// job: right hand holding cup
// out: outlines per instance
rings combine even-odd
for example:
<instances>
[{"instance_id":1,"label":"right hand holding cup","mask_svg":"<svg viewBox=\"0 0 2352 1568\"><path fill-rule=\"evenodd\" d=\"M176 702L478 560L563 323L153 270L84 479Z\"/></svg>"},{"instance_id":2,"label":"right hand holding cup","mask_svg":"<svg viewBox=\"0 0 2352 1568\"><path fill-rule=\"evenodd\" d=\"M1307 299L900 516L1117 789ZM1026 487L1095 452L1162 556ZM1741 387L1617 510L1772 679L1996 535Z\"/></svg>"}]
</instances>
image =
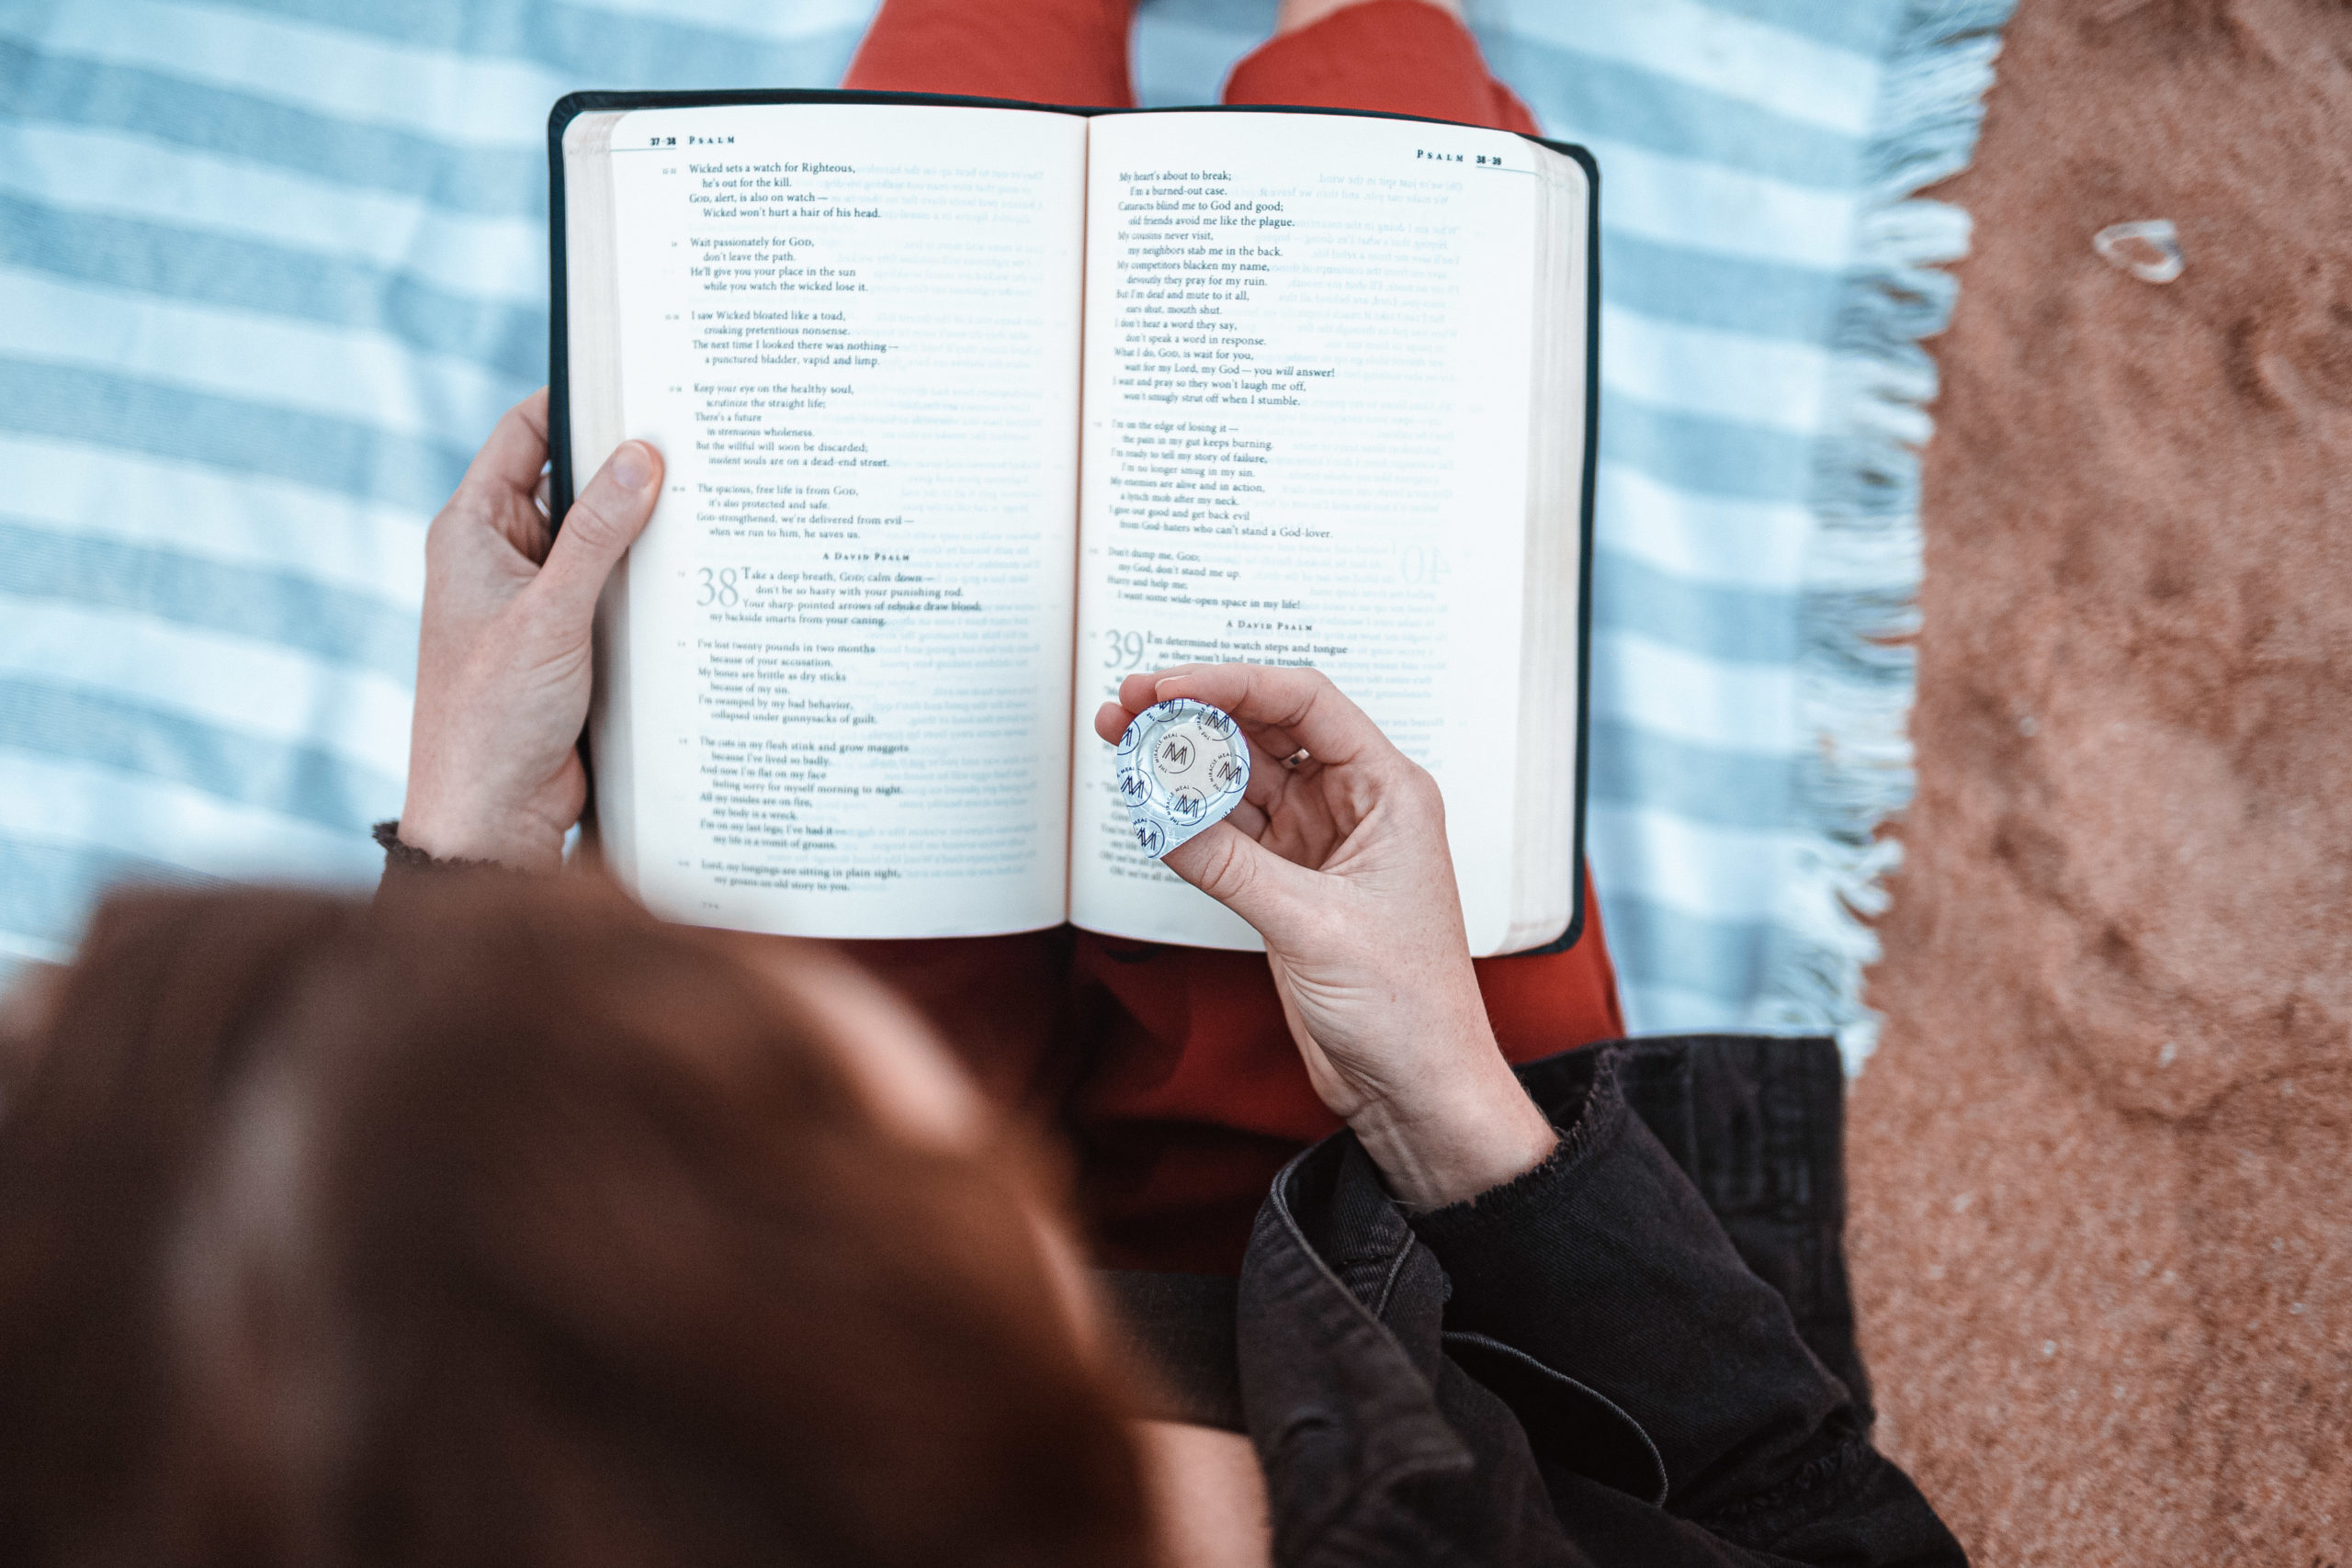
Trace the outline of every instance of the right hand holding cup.
<instances>
[{"instance_id":1,"label":"right hand holding cup","mask_svg":"<svg viewBox=\"0 0 2352 1568\"><path fill-rule=\"evenodd\" d=\"M1355 1130L1401 1201L1419 1208L1457 1201L1510 1179L1544 1159L1557 1138L1517 1082L1493 1038L1470 956L1437 784L1320 672L1310 669L1194 664L1129 677L1095 718L1097 733L1114 744L1136 716L1156 702L1189 697L1224 710L1238 721L1253 751L1245 799L1228 817L1164 856L1169 869L1233 909L1262 934L1286 1018L1318 1097ZM1293 768L1283 762L1303 750L1308 755Z\"/></svg>"}]
</instances>

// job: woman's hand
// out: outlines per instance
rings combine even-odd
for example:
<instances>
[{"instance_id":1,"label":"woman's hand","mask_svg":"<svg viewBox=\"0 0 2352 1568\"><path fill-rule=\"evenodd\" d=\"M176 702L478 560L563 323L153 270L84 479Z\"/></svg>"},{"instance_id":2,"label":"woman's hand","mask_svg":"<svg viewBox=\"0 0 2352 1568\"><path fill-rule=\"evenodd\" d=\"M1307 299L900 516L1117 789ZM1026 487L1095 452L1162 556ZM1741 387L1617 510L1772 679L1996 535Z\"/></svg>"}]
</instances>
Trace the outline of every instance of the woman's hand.
<instances>
[{"instance_id":1,"label":"woman's hand","mask_svg":"<svg viewBox=\"0 0 2352 1568\"><path fill-rule=\"evenodd\" d=\"M1471 961L1437 785L1318 671L1227 664L1185 666L1128 679L1095 718L1097 734L1114 744L1136 714L1157 702L1185 696L1216 705L1238 720L1251 747L1251 773L1244 799L1229 817L1164 856L1170 870L1232 908L1261 933L1287 1020L1318 1096L1356 1131L1400 1201L1423 1208L1458 1201L1501 1184L1542 1161L1557 1141L1547 1121L1523 1092L1495 1043ZM1310 757L1293 770L1279 761L1304 749Z\"/></svg>"},{"instance_id":2,"label":"woman's hand","mask_svg":"<svg viewBox=\"0 0 2352 1568\"><path fill-rule=\"evenodd\" d=\"M547 448L548 400L543 389L507 412L427 535L427 570L407 790L399 830L402 841L442 858L491 860L523 868L551 870L560 865L563 838L585 805L586 779L575 748L588 712L591 682L591 630L595 603L611 570L645 525L660 491L660 456L643 442L625 442L582 490L552 544L538 497Z\"/></svg>"}]
</instances>

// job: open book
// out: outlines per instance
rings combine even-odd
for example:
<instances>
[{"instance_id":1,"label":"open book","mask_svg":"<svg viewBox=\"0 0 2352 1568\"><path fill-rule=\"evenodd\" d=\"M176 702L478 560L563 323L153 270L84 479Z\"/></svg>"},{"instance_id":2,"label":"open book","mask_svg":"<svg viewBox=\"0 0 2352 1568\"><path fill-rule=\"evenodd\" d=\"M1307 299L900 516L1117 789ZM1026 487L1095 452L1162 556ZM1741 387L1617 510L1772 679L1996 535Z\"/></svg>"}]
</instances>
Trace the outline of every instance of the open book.
<instances>
[{"instance_id":1,"label":"open book","mask_svg":"<svg viewBox=\"0 0 2352 1568\"><path fill-rule=\"evenodd\" d=\"M646 438L666 457L664 493L600 606L592 741L595 832L611 870L660 914L691 922L831 938L978 935L1074 923L1121 937L1238 949L1261 945L1247 925L1138 850L1091 716L1126 674L1190 660L1314 664L1439 780L1474 953L1496 954L1572 940L1583 919L1581 839L1597 307L1597 174L1587 153L1513 134L1399 118L1283 109L1108 113L884 94L574 94L552 114L556 513L623 438Z\"/></svg>"}]
</instances>

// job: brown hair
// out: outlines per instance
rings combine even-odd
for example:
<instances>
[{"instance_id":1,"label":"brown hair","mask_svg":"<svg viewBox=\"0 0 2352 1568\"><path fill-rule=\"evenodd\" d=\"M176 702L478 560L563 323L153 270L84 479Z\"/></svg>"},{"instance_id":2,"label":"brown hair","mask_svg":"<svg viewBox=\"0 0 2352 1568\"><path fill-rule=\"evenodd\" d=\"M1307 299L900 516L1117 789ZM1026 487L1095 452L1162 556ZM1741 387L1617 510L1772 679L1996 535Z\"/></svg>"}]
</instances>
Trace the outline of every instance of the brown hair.
<instances>
[{"instance_id":1,"label":"brown hair","mask_svg":"<svg viewBox=\"0 0 2352 1568\"><path fill-rule=\"evenodd\" d=\"M106 905L0 1099L0 1560L52 1562L1098 1564L1145 1557L1143 1495L1118 1393L1076 1344L1040 1257L1017 1163L915 1147L881 1126L814 1025L712 935L663 927L596 886L477 874L374 907L299 892L139 893Z\"/></svg>"}]
</instances>

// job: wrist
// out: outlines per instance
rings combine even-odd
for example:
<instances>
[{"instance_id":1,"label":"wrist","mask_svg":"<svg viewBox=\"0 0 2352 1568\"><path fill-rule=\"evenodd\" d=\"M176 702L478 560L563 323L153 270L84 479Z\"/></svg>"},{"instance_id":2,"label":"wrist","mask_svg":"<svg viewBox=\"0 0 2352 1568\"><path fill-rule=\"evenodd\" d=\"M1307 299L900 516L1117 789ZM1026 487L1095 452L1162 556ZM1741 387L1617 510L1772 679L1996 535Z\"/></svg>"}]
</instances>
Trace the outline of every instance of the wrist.
<instances>
[{"instance_id":1,"label":"wrist","mask_svg":"<svg viewBox=\"0 0 2352 1568\"><path fill-rule=\"evenodd\" d=\"M1428 1091L1405 1101L1393 1098L1366 1106L1347 1120L1397 1201L1410 1210L1428 1210L1463 1201L1517 1179L1549 1156L1558 1143L1557 1134L1489 1042L1487 1057L1473 1071L1446 1076Z\"/></svg>"}]
</instances>

